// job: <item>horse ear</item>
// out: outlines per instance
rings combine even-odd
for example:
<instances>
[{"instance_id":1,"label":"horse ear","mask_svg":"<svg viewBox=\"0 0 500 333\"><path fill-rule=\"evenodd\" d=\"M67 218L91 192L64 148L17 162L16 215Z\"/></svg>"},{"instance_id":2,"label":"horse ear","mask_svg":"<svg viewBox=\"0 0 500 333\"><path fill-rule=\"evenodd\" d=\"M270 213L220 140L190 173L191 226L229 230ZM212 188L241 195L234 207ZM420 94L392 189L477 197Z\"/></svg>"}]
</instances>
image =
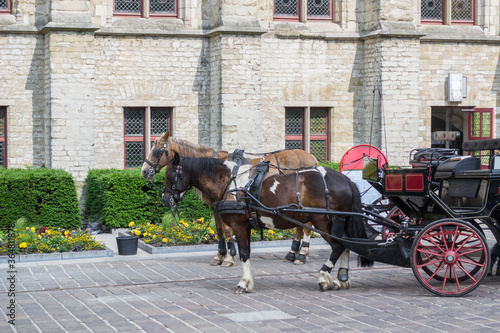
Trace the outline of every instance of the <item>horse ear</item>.
<instances>
[{"instance_id":1,"label":"horse ear","mask_svg":"<svg viewBox=\"0 0 500 333\"><path fill-rule=\"evenodd\" d=\"M180 162L180 155L176 152L175 151L174 160L174 164L178 165Z\"/></svg>"},{"instance_id":2,"label":"horse ear","mask_svg":"<svg viewBox=\"0 0 500 333\"><path fill-rule=\"evenodd\" d=\"M162 135L162 138L166 139L165 140L165 141L168 140L169 136L170 137L169 131L166 131L168 132L164 132Z\"/></svg>"}]
</instances>

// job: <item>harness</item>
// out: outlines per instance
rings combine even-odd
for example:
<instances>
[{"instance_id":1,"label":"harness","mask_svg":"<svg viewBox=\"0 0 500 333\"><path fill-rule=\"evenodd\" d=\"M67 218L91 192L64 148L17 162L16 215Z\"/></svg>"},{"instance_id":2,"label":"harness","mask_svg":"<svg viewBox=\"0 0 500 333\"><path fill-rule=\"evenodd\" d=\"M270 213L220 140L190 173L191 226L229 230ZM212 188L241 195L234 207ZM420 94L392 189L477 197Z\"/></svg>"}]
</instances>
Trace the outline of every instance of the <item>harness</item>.
<instances>
[{"instance_id":1,"label":"harness","mask_svg":"<svg viewBox=\"0 0 500 333\"><path fill-rule=\"evenodd\" d=\"M147 164L151 166L155 174L159 173L160 171L158 168L159 161L160 161L163 154L166 154L167 160L169 160L169 156L167 146L168 148L168 140L164 143L163 148L159 148L155 147L153 151L153 155L157 158L155 162L156 163L153 163L146 158L144 160ZM152 180L148 180L149 183L155 188L162 193L162 189L157 186Z\"/></svg>"}]
</instances>

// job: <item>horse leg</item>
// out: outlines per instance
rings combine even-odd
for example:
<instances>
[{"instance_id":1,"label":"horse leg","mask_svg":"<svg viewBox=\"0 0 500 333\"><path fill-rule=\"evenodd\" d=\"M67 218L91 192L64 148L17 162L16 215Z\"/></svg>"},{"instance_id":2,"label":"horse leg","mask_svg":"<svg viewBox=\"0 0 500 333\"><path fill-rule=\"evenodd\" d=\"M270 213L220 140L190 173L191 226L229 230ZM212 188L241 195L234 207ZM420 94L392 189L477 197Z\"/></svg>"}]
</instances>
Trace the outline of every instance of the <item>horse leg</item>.
<instances>
[{"instance_id":1,"label":"horse leg","mask_svg":"<svg viewBox=\"0 0 500 333\"><path fill-rule=\"evenodd\" d=\"M247 224L239 225L238 227L233 229L238 245L240 261L242 262L242 276L239 282L236 287L235 293L238 294L246 293L250 293L254 291L254 285L255 279L253 269L250 262L250 226L247 222Z\"/></svg>"},{"instance_id":2,"label":"horse leg","mask_svg":"<svg viewBox=\"0 0 500 333\"><path fill-rule=\"evenodd\" d=\"M293 262L296 260L296 256L300 249L300 244L303 234L303 228L301 227L296 227L295 230L295 234L292 241L291 249L287 254L285 257L286 260Z\"/></svg>"},{"instance_id":3,"label":"horse leg","mask_svg":"<svg viewBox=\"0 0 500 333\"><path fill-rule=\"evenodd\" d=\"M338 289L350 289L351 285L351 282L348 275L349 265L349 260L350 250L346 248L342 253L339 259L339 267L337 277L334 281L334 284L338 285L340 288Z\"/></svg>"},{"instance_id":4,"label":"horse leg","mask_svg":"<svg viewBox=\"0 0 500 333\"><path fill-rule=\"evenodd\" d=\"M218 213L214 212L214 216L217 236L219 240L218 248L218 252L210 264L210 265L214 266L221 265L227 253L226 242L224 237L223 224L220 216Z\"/></svg>"},{"instance_id":5,"label":"horse leg","mask_svg":"<svg viewBox=\"0 0 500 333\"><path fill-rule=\"evenodd\" d=\"M230 267L234 265L236 253L235 241L232 236L232 228L222 223L222 227L227 240L227 246L230 254L226 254L221 265L223 267Z\"/></svg>"},{"instance_id":6,"label":"horse leg","mask_svg":"<svg viewBox=\"0 0 500 333\"><path fill-rule=\"evenodd\" d=\"M308 258L310 253L309 248L310 245L311 231L310 229L305 229L304 232L304 239L303 239L299 254L297 256L295 262L294 260L294 264L305 264L307 259ZM309 225L307 226L312 226L312 222L309 222L305 224Z\"/></svg>"},{"instance_id":7,"label":"horse leg","mask_svg":"<svg viewBox=\"0 0 500 333\"><path fill-rule=\"evenodd\" d=\"M345 247L340 244L341 243L334 242L329 239L327 241L329 242L332 248L332 253L331 251L330 257L327 261L322 267L319 272L318 283L321 291L330 290L338 290L342 288L342 285L337 282L333 280L331 273L333 269L336 262L344 251Z\"/></svg>"}]
</instances>

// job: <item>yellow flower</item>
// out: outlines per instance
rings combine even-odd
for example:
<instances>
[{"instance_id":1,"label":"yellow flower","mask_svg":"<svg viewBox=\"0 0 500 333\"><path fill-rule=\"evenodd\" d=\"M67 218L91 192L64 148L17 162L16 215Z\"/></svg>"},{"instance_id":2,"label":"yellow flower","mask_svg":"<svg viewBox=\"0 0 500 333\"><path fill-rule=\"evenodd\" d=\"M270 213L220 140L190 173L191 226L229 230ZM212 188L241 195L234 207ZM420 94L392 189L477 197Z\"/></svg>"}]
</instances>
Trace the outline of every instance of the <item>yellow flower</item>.
<instances>
[{"instance_id":1,"label":"yellow flower","mask_svg":"<svg viewBox=\"0 0 500 333\"><path fill-rule=\"evenodd\" d=\"M22 248L20 249L25 248L27 247L27 243L25 242L23 242L19 244L19 248Z\"/></svg>"},{"instance_id":2,"label":"yellow flower","mask_svg":"<svg viewBox=\"0 0 500 333\"><path fill-rule=\"evenodd\" d=\"M166 237L165 239L164 237L162 240L163 243L166 243L167 241Z\"/></svg>"},{"instance_id":3,"label":"yellow flower","mask_svg":"<svg viewBox=\"0 0 500 333\"><path fill-rule=\"evenodd\" d=\"M213 230L212 230L210 230L210 234L212 234L213 236L214 232Z\"/></svg>"},{"instance_id":4,"label":"yellow flower","mask_svg":"<svg viewBox=\"0 0 500 333\"><path fill-rule=\"evenodd\" d=\"M272 230L268 230L269 235L270 234L274 234L275 232Z\"/></svg>"},{"instance_id":5,"label":"yellow flower","mask_svg":"<svg viewBox=\"0 0 500 333\"><path fill-rule=\"evenodd\" d=\"M64 230L64 234L66 237L69 233L70 232L66 230L65 232Z\"/></svg>"},{"instance_id":6,"label":"yellow flower","mask_svg":"<svg viewBox=\"0 0 500 333\"><path fill-rule=\"evenodd\" d=\"M36 229L33 227L31 227L31 231L34 232L35 232Z\"/></svg>"},{"instance_id":7,"label":"yellow flower","mask_svg":"<svg viewBox=\"0 0 500 333\"><path fill-rule=\"evenodd\" d=\"M133 222L132 220L128 225L128 227L133 227L135 224L134 220Z\"/></svg>"},{"instance_id":8,"label":"yellow flower","mask_svg":"<svg viewBox=\"0 0 500 333\"><path fill-rule=\"evenodd\" d=\"M140 230L136 230L136 232L135 232L137 236L140 236L141 235L141 231Z\"/></svg>"}]
</instances>

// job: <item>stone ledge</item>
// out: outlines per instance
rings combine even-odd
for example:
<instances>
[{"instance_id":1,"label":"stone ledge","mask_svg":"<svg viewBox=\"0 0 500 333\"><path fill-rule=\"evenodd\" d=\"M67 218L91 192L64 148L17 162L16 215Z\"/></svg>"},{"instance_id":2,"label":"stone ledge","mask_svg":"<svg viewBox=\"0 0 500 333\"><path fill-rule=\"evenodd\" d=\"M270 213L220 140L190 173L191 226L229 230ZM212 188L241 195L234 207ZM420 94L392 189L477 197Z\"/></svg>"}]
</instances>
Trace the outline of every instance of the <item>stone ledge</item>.
<instances>
[{"instance_id":1,"label":"stone ledge","mask_svg":"<svg viewBox=\"0 0 500 333\"><path fill-rule=\"evenodd\" d=\"M103 250L97 250L74 252L68 252L46 253L38 253L22 255L15 255L15 263L20 263L40 261L65 260L80 259L88 258L113 257L113 251L107 247ZM8 263L9 257L7 256L0 256L0 263Z\"/></svg>"},{"instance_id":2,"label":"stone ledge","mask_svg":"<svg viewBox=\"0 0 500 333\"><path fill-rule=\"evenodd\" d=\"M151 245L147 244L143 241L139 239L138 246L140 249L150 254L185 253L195 252L210 251L217 252L218 248L218 244L194 245L181 245L162 247L155 247ZM251 248L283 247L287 247L291 246L292 240L279 240L275 241L256 241L251 243ZM312 238L310 241L311 246L314 245L329 245L323 238ZM126 233L119 233L123 236L129 235Z\"/></svg>"}]
</instances>

